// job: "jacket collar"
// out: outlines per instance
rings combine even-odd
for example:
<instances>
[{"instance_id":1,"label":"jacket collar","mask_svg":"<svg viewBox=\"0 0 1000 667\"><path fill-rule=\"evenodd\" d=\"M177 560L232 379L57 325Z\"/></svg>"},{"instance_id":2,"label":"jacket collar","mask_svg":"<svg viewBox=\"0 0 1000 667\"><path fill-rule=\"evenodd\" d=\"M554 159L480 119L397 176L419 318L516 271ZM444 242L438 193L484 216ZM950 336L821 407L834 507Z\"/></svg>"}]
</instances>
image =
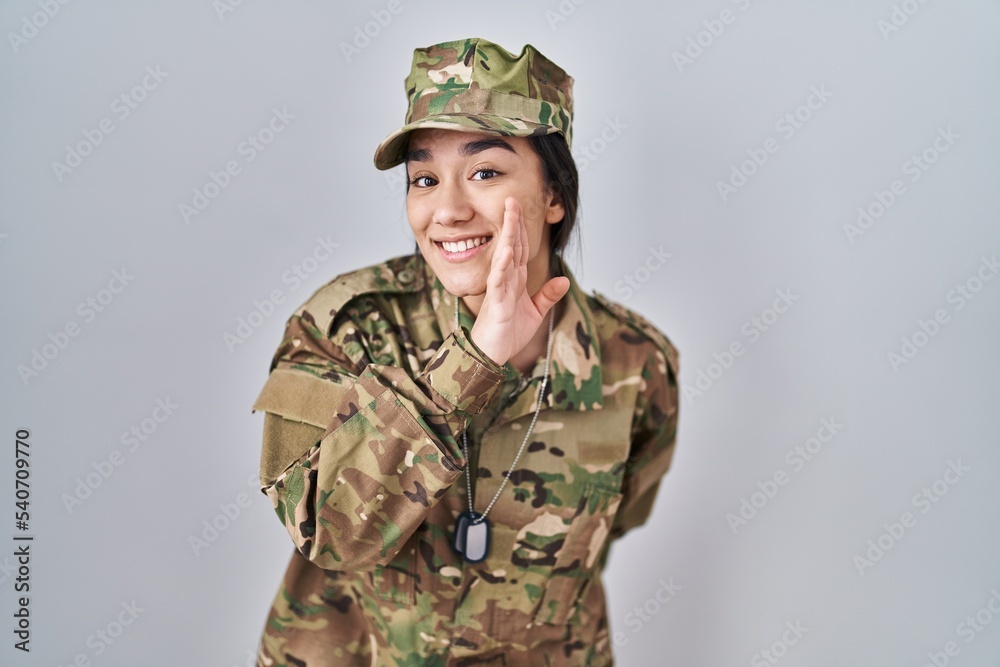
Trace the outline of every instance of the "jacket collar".
<instances>
[{"instance_id":1,"label":"jacket collar","mask_svg":"<svg viewBox=\"0 0 1000 667\"><path fill-rule=\"evenodd\" d=\"M556 275L564 275L570 279L570 291L554 306L563 310L553 327L553 336L549 377L541 410L549 409L581 411L603 408L602 374L599 341L592 311L588 304L587 294L582 291L575 277L563 261L557 257ZM448 292L421 254L416 252L413 256L415 273L420 277L420 290L426 286L442 337L447 337L454 329L454 296ZM534 413L545 369L545 358L541 357L531 372L529 385L504 412L506 421ZM460 324L471 330L475 319L464 303L460 301L459 315ZM521 374L508 361L503 367L508 379L515 379ZM548 327L546 319L542 326Z\"/></svg>"}]
</instances>

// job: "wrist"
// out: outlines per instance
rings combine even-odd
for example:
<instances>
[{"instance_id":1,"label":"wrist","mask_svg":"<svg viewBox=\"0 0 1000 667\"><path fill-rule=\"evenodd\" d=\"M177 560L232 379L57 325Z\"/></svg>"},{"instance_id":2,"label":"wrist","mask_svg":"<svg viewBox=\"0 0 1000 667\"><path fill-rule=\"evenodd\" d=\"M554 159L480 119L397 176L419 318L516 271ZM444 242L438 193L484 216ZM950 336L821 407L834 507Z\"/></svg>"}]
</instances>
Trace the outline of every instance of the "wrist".
<instances>
[{"instance_id":1,"label":"wrist","mask_svg":"<svg viewBox=\"0 0 1000 667\"><path fill-rule=\"evenodd\" d=\"M470 332L468 339L475 348L499 367L504 366L508 359L495 345L491 345L489 340L484 337L481 332L477 332L475 324Z\"/></svg>"}]
</instances>

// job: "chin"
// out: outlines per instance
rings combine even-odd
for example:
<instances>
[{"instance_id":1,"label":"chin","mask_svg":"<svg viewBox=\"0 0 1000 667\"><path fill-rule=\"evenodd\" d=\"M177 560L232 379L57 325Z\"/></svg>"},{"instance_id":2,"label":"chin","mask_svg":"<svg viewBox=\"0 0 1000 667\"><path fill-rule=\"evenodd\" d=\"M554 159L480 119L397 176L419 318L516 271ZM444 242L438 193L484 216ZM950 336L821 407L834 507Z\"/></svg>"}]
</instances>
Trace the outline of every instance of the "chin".
<instances>
[{"instance_id":1,"label":"chin","mask_svg":"<svg viewBox=\"0 0 1000 667\"><path fill-rule=\"evenodd\" d=\"M485 278L480 279L468 280L461 278L438 274L439 278L447 291L452 294L462 297L483 295L486 291L486 282Z\"/></svg>"},{"instance_id":2,"label":"chin","mask_svg":"<svg viewBox=\"0 0 1000 667\"><path fill-rule=\"evenodd\" d=\"M432 270L449 293L461 296L479 295L485 293L489 269L492 264L487 260L484 264L472 263L461 265L455 264L430 255L422 250L422 254ZM437 250L432 248L431 253Z\"/></svg>"},{"instance_id":3,"label":"chin","mask_svg":"<svg viewBox=\"0 0 1000 667\"><path fill-rule=\"evenodd\" d=\"M444 287L450 293L462 297L480 295L486 292L486 275L478 275L464 268L460 269L449 265L443 266L432 264L431 267Z\"/></svg>"}]
</instances>

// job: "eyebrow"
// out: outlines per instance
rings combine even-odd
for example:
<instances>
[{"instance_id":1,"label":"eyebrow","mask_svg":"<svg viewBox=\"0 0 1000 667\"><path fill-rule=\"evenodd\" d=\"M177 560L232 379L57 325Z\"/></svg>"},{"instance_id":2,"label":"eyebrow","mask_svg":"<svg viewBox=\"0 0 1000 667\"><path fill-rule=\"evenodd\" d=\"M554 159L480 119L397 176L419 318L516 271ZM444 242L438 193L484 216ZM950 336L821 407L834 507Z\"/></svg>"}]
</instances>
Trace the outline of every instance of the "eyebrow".
<instances>
[{"instance_id":1,"label":"eyebrow","mask_svg":"<svg viewBox=\"0 0 1000 667\"><path fill-rule=\"evenodd\" d=\"M489 139L474 140L465 143L460 146L459 151L460 156L467 157L481 152L491 148L502 148L511 152L517 155L517 151L507 142L499 138L491 138ZM433 157L430 149L424 148L407 151L404 157L405 162L415 161L418 162L424 162L428 161Z\"/></svg>"}]
</instances>

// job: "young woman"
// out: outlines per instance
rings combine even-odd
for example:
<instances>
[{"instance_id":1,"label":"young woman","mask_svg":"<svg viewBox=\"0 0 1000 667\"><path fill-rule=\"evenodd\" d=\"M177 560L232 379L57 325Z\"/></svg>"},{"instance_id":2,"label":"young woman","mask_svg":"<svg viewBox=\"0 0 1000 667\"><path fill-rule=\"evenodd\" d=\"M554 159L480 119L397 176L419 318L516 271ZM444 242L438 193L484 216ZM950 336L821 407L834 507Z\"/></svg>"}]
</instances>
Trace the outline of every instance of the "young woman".
<instances>
[{"instance_id":1,"label":"young woman","mask_svg":"<svg viewBox=\"0 0 1000 667\"><path fill-rule=\"evenodd\" d=\"M406 212L417 245L414 253L339 275L314 293L291 317L254 410L265 411L260 483L296 547L268 617L259 648L258 665L279 666L613 665L613 654L601 575L612 542L647 519L673 454L678 417L678 354L665 335L641 316L599 295L583 292L561 257L576 220L579 181L571 153L572 78L528 44L517 56L484 39L470 38L417 49L406 87L410 103L405 125L380 143L374 161L379 170L406 163Z\"/></svg>"}]
</instances>

